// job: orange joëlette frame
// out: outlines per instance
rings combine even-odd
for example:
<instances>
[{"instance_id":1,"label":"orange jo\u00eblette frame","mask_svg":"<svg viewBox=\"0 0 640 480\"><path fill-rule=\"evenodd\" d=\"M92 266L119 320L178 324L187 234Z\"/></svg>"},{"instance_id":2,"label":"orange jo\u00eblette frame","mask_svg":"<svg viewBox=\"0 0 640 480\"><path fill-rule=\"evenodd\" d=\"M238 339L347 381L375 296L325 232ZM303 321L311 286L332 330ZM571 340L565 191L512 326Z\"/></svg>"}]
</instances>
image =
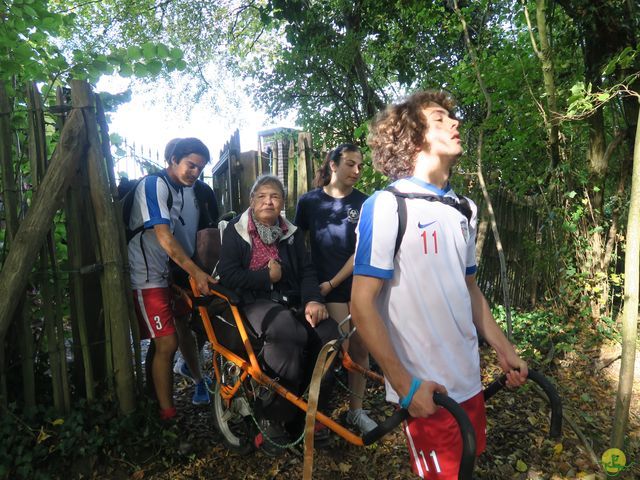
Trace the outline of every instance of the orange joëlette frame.
<instances>
[{"instance_id":1,"label":"orange jo\u00eblette frame","mask_svg":"<svg viewBox=\"0 0 640 480\"><path fill-rule=\"evenodd\" d=\"M217 362L212 361L217 382L221 385L220 392L223 399L228 403L237 392L241 385L249 375L259 384L267 386L305 412L307 411L308 404L300 397L289 391L262 371L252 346L240 313L235 305L231 304L226 296L214 290L210 290L210 295L216 296L226 301L230 308L237 326L240 337L248 356L249 362L219 343L212 326L206 307L200 305L198 308L207 336L215 355L222 355L225 359L234 363L241 369L242 373L238 382L232 387L225 386L221 382L221 374ZM335 433L347 441L358 446L364 446L363 439L318 410L316 419ZM347 370L357 372L376 382L383 383L383 377L364 368L351 360L347 353L343 351L343 365ZM180 293L185 301L192 307L192 299L185 290L180 289ZM198 290L193 278L190 279L192 290L196 295Z\"/></svg>"}]
</instances>

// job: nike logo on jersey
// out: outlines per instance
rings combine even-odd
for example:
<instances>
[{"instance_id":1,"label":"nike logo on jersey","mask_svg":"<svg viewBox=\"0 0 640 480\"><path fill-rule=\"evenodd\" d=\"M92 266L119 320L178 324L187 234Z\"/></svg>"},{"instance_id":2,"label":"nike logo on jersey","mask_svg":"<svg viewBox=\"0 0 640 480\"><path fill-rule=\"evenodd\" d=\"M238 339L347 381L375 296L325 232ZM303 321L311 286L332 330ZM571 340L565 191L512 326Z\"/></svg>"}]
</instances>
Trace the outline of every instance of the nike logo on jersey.
<instances>
[{"instance_id":1,"label":"nike logo on jersey","mask_svg":"<svg viewBox=\"0 0 640 480\"><path fill-rule=\"evenodd\" d=\"M419 221L418 224L418 228L420 229L425 228L437 222L438 221L433 221L428 223L422 224Z\"/></svg>"}]
</instances>

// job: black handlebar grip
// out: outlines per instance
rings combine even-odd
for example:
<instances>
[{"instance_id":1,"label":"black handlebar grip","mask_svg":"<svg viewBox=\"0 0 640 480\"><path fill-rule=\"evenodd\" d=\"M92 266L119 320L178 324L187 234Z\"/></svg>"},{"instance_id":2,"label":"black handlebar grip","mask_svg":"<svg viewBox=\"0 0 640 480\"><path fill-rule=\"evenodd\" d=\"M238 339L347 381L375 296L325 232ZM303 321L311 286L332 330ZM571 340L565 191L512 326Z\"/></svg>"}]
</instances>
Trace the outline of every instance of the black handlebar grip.
<instances>
[{"instance_id":1,"label":"black handlebar grip","mask_svg":"<svg viewBox=\"0 0 640 480\"><path fill-rule=\"evenodd\" d=\"M530 368L528 374L528 378L538 384L545 393L549 401L551 409L551 415L549 436L552 438L560 438L562 430L562 402L560 397L552 383L543 375L539 372ZM506 384L506 375L503 374L500 378L494 381L484 389L484 395L485 401L492 397L496 393L502 389Z\"/></svg>"},{"instance_id":2,"label":"black handlebar grip","mask_svg":"<svg viewBox=\"0 0 640 480\"><path fill-rule=\"evenodd\" d=\"M452 414L459 426L462 438L463 448L459 473L458 480L471 480L473 475L474 466L476 455L476 440L474 428L468 416L461 405L446 395L434 392L434 402L446 409Z\"/></svg>"},{"instance_id":3,"label":"black handlebar grip","mask_svg":"<svg viewBox=\"0 0 640 480\"><path fill-rule=\"evenodd\" d=\"M407 409L397 409L393 414L384 421L378 424L376 428L363 435L362 439L365 446L375 443L379 439L393 430L403 421L410 417Z\"/></svg>"},{"instance_id":4,"label":"black handlebar grip","mask_svg":"<svg viewBox=\"0 0 640 480\"><path fill-rule=\"evenodd\" d=\"M210 290L216 292L220 294L232 305L238 305L241 301L240 296L234 291L223 286L219 284L210 284L209 286ZM198 296L193 298L192 302L194 307L205 306L205 307L212 303L213 300L220 297L214 294L215 295Z\"/></svg>"},{"instance_id":5,"label":"black handlebar grip","mask_svg":"<svg viewBox=\"0 0 640 480\"><path fill-rule=\"evenodd\" d=\"M447 410L452 414L459 426L461 433L463 444L463 448L460 468L459 473L459 480L471 480L475 461L476 443L475 432L473 426L466 413L458 403L446 395L435 392L433 398L435 404L441 406ZM403 421L409 417L409 412L405 409L397 409L392 416L381 423L373 430L364 435L362 438L364 445L370 445L397 427Z\"/></svg>"}]
</instances>

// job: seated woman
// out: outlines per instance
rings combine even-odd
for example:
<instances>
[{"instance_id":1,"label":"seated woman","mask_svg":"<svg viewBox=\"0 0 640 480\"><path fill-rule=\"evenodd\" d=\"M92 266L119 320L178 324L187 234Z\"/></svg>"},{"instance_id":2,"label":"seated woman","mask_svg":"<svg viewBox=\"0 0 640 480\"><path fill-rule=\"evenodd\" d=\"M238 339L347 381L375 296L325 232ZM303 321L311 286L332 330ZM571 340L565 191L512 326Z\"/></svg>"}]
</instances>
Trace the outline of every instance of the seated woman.
<instances>
[{"instance_id":1,"label":"seated woman","mask_svg":"<svg viewBox=\"0 0 640 480\"><path fill-rule=\"evenodd\" d=\"M297 394L301 394L308 384L315 363L315 359L323 344L338 336L336 323L330 319L321 295L315 270L306 251L303 232L280 215L285 197L283 185L277 177L265 174L257 179L250 192L250 208L231 221L224 231L218 270L222 284L240 293L246 319L264 342L260 357L265 372L278 380L284 387ZM277 395L269 405L265 405L261 416L268 421L261 426L268 430L267 435L280 433L281 427L296 420L297 407Z\"/></svg>"}]
</instances>

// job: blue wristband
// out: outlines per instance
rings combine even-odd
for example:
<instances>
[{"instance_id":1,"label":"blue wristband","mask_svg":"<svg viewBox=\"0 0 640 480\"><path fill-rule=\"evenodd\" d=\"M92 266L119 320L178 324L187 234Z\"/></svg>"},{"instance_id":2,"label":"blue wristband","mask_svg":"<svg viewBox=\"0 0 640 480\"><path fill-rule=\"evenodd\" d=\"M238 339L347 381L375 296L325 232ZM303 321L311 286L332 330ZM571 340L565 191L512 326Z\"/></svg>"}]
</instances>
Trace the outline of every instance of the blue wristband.
<instances>
[{"instance_id":1,"label":"blue wristband","mask_svg":"<svg viewBox=\"0 0 640 480\"><path fill-rule=\"evenodd\" d=\"M409 391L405 397L401 398L399 403L400 407L404 409L408 409L412 401L415 394L419 388L422 382L421 380L413 376L411 384Z\"/></svg>"}]
</instances>

